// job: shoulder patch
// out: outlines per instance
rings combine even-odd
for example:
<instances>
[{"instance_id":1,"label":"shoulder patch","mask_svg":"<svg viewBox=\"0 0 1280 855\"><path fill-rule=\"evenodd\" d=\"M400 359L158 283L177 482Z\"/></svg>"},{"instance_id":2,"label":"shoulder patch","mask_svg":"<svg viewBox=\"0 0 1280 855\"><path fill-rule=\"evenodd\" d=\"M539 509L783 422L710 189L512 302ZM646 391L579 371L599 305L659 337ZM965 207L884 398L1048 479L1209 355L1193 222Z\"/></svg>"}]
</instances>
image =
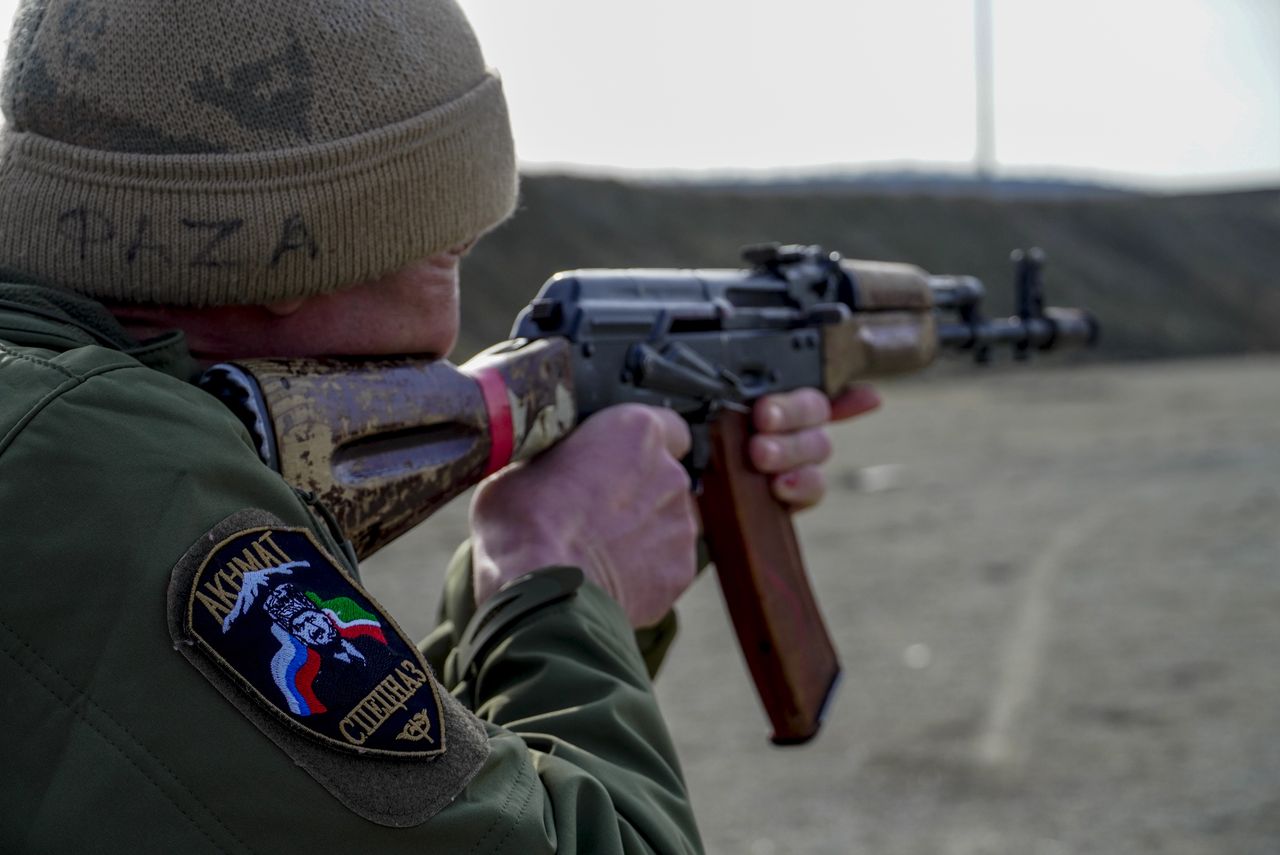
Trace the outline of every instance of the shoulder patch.
<instances>
[{"instance_id":1,"label":"shoulder patch","mask_svg":"<svg viewBox=\"0 0 1280 855\"><path fill-rule=\"evenodd\" d=\"M480 722L441 689L418 650L381 606L327 553L309 529L288 527L266 513L249 511L225 520L193 547L174 570L169 593L169 623L180 650L268 736L357 813L385 824L402 825L424 820L454 797L487 756L487 740ZM361 809L371 783L371 769L388 769L387 789L411 783L412 769L431 769L427 790L443 802L424 815L423 804L412 805L396 822ZM410 804L422 798L383 791L367 798L384 815L397 798Z\"/></svg>"},{"instance_id":2,"label":"shoulder patch","mask_svg":"<svg viewBox=\"0 0 1280 855\"><path fill-rule=\"evenodd\" d=\"M429 756L445 751L446 742L436 685L419 653L378 605L324 553L309 530L292 528L258 527L238 532L215 545L196 572L186 605L186 629L214 660L240 681L267 707L314 736L346 750Z\"/></svg>"}]
</instances>

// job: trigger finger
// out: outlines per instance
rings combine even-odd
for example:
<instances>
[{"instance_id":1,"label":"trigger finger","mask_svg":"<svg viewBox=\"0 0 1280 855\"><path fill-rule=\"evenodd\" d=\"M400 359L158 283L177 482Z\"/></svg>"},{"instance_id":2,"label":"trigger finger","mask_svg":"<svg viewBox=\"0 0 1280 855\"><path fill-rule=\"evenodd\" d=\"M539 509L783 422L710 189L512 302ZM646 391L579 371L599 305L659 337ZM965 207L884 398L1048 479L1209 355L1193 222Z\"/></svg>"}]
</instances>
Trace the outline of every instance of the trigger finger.
<instances>
[{"instance_id":1,"label":"trigger finger","mask_svg":"<svg viewBox=\"0 0 1280 855\"><path fill-rule=\"evenodd\" d=\"M852 418L878 408L882 402L878 393L873 386L866 384L856 384L846 389L831 402L832 421L840 421Z\"/></svg>"},{"instance_id":2,"label":"trigger finger","mask_svg":"<svg viewBox=\"0 0 1280 855\"><path fill-rule=\"evenodd\" d=\"M831 407L826 395L814 388L803 388L762 397L755 405L753 415L757 430L768 433L785 432L820 426L828 422L831 416Z\"/></svg>"}]
</instances>

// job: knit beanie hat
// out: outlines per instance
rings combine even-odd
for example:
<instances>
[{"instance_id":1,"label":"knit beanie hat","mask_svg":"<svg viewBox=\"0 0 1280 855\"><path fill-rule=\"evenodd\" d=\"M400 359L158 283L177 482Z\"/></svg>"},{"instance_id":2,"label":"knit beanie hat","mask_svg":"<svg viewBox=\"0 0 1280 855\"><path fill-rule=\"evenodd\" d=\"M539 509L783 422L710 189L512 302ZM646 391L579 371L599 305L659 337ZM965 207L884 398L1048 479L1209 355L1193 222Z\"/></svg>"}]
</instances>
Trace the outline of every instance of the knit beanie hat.
<instances>
[{"instance_id":1,"label":"knit beanie hat","mask_svg":"<svg viewBox=\"0 0 1280 855\"><path fill-rule=\"evenodd\" d=\"M0 266L33 280L99 298L190 306L266 303L327 292L369 280L475 238L511 214L517 183L508 117L499 79L487 69L472 30L454 0L23 0L11 35L3 88L4 129L0 133Z\"/></svg>"}]
</instances>

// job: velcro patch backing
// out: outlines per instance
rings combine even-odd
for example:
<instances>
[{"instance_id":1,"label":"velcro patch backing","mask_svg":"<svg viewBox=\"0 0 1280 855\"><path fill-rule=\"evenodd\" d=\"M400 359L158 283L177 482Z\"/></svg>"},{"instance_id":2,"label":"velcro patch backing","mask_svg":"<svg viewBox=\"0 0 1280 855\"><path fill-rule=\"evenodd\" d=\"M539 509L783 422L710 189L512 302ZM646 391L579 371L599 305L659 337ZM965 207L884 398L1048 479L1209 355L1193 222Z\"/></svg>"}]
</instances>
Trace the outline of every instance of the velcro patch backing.
<instances>
[{"instance_id":1,"label":"velcro patch backing","mask_svg":"<svg viewBox=\"0 0 1280 855\"><path fill-rule=\"evenodd\" d=\"M488 752L487 737L479 721L439 687L426 662L389 615L342 568L307 529L288 527L264 511L245 511L226 519L194 545L173 570L168 600L170 629L180 651L263 732L353 811L380 824L401 826L422 823L456 796L482 764Z\"/></svg>"}]
</instances>

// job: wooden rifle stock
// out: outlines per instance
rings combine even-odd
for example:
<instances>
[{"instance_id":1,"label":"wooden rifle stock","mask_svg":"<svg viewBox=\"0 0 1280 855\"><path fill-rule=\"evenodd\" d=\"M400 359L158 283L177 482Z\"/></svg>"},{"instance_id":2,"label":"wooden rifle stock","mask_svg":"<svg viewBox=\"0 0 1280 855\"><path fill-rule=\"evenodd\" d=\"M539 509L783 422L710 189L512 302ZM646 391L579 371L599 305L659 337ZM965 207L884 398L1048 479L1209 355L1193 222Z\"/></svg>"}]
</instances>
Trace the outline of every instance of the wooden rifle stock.
<instances>
[{"instance_id":1,"label":"wooden rifle stock","mask_svg":"<svg viewBox=\"0 0 1280 855\"><path fill-rule=\"evenodd\" d=\"M771 740L781 746L809 741L817 732L841 671L838 658L809 584L789 510L772 495L769 477L757 471L748 460L749 416L731 411L722 413L711 425L712 458L703 478L699 504L706 539L747 665L773 728Z\"/></svg>"}]
</instances>

